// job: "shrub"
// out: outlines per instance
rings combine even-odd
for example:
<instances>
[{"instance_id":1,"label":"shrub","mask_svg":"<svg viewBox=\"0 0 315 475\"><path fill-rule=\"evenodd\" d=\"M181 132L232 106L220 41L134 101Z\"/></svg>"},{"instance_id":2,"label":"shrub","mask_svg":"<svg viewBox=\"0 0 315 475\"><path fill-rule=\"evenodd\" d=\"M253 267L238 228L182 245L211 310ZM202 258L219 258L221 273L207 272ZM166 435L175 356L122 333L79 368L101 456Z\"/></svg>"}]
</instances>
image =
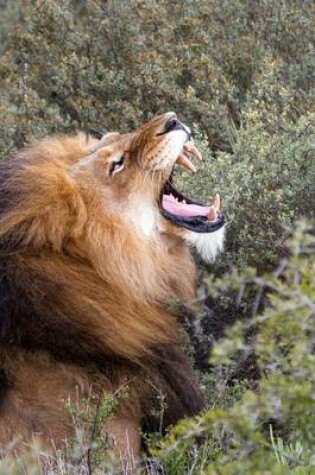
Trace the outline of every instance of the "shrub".
<instances>
[{"instance_id":1,"label":"shrub","mask_svg":"<svg viewBox=\"0 0 315 475\"><path fill-rule=\"evenodd\" d=\"M277 71L267 72L260 80L260 93L263 98L253 100L242 113L242 126L234 132L233 152L219 152L211 154L209 144L202 136L199 144L204 156L204 164L199 167L199 182L195 184L196 178L183 173L177 180L179 187L206 201L216 193L221 193L223 206L227 221L227 245L224 253L216 265L220 268L251 265L256 266L263 270L275 265L279 256L285 255L287 251L284 244L288 229L295 220L304 216L310 218L314 217L315 201L314 185L315 179L315 127L315 114L308 113L296 119L290 118L292 98L286 89L281 88L278 104L270 98L274 92L274 79L270 81L270 74L277 76ZM276 111L281 99L284 110L281 114Z\"/></svg>"},{"instance_id":2,"label":"shrub","mask_svg":"<svg viewBox=\"0 0 315 475\"><path fill-rule=\"evenodd\" d=\"M212 360L213 366L212 393L209 410L194 420L189 420L174 427L167 439L161 442L158 453L165 461L166 466L173 467L167 474L174 475L184 473L174 469L174 460L185 460L185 473L205 473L213 475L252 474L278 475L283 474L307 475L314 472L315 462L314 444L315 438L315 415L314 408L315 374L314 335L315 301L314 281L315 277L315 237L307 233L306 223L298 223L295 234L287 244L292 254L290 258L282 261L277 273L269 274L259 277L252 268L241 274L226 275L223 279L209 282L209 291L216 294L234 291L245 285L254 285L261 296L261 288L266 292L265 310L259 312L250 320L239 322L227 332L226 337L214 348ZM254 387L252 381L240 381L230 380L237 363L250 357L255 360L261 379ZM198 448L195 444L195 438L206 437L205 442Z\"/></svg>"}]
</instances>

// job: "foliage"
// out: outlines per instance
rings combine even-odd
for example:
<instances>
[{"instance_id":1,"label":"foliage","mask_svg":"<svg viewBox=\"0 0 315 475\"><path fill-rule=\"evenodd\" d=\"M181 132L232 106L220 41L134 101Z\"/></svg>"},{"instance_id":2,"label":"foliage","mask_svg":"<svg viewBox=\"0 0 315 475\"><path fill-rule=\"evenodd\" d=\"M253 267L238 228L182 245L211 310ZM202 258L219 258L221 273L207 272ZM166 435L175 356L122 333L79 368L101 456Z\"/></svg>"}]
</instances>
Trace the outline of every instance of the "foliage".
<instances>
[{"instance_id":1,"label":"foliage","mask_svg":"<svg viewBox=\"0 0 315 475\"><path fill-rule=\"evenodd\" d=\"M228 239L224 254L215 265L222 267L243 266L247 263L263 270L276 263L278 257L286 254L284 243L287 233L286 229L290 227L296 218L301 216L314 217L315 197L313 184L315 180L315 114L305 114L294 122L275 114L275 103L266 104L264 100L243 112L243 126L234 132L233 153L219 152L214 156L210 154L207 141L203 138L200 143L204 151L205 164L200 167L200 179L198 185L194 186L195 178L184 174L176 180L182 189L195 190L195 196L206 200L209 194L221 193L228 226ZM270 92L270 83L261 78L260 88Z\"/></svg>"},{"instance_id":2,"label":"foliage","mask_svg":"<svg viewBox=\"0 0 315 475\"><path fill-rule=\"evenodd\" d=\"M113 443L104 429L104 424L115 417L115 411L120 401L128 396L127 387L122 385L114 394L104 393L100 398L90 395L87 399L79 401L66 401L65 404L71 416L76 433L64 443L63 449L57 448L53 451L48 452L45 446L40 446L38 442L31 444L27 449L21 450L18 439L12 442L11 446L5 448L7 454L12 455L3 460L0 465L0 475L13 475L23 473L30 475L39 475L43 473L51 475L83 475L100 474L117 475L121 473L120 462L116 460L112 448Z\"/></svg>"},{"instance_id":3,"label":"foliage","mask_svg":"<svg viewBox=\"0 0 315 475\"><path fill-rule=\"evenodd\" d=\"M251 474L263 474L274 475L287 474L304 475L314 473L315 467L314 443L315 439L315 412L314 408L315 380L314 330L315 308L315 237L307 232L307 224L300 222L295 233L287 244L292 254L290 258L282 261L277 273L268 273L259 278L253 268L242 274L237 273L209 283L212 293L224 293L237 290L243 286L254 286L261 296L261 288L266 293L264 310L254 315L252 319L239 322L228 330L226 337L214 348L212 360L216 389L213 393L210 409L195 419L178 424L161 444L157 453L165 460L166 465L177 459L184 458L186 462L186 473L200 473L202 465L202 473L214 475ZM231 384L226 377L235 366L236 361L248 360L249 356L254 359L261 378L255 388L250 381L243 381L243 386L237 396L229 397L235 390L235 384ZM199 448L195 445L196 438L205 437L205 441ZM166 473L173 475L184 473L173 469ZM225 383L225 390L220 392L220 386Z\"/></svg>"}]
</instances>

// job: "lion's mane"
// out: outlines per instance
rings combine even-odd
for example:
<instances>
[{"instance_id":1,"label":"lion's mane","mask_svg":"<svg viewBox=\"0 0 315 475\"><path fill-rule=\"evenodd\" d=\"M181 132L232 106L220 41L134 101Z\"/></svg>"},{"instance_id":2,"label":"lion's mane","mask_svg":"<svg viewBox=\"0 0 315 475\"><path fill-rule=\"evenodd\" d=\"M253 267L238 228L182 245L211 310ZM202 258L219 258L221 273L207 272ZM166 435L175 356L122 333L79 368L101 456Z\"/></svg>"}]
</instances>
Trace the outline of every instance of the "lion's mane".
<instances>
[{"instance_id":1,"label":"lion's mane","mask_svg":"<svg viewBox=\"0 0 315 475\"><path fill-rule=\"evenodd\" d=\"M22 432L45 431L58 419L61 426L64 412L55 404L54 393L66 394L66 386L72 384L72 378L87 385L112 390L129 381L131 406L142 423L154 430L155 420L151 410L158 407L158 392L165 394L167 408L163 418L164 427L185 416L193 415L204 407L204 401L181 346L181 330L175 308L166 307L164 303L192 296L194 291L194 267L188 252L175 237L169 246L151 246L137 237L119 222L102 215L92 192L89 200L84 200L75 182L67 172L68 168L86 155L86 151L97 143L93 139L80 135L73 137L49 139L25 149L0 166L0 358L1 406L0 439L4 432L13 435L13 429L4 431L3 424L20 424ZM37 413L27 414L26 406L31 399ZM42 407L36 403L36 398L43 401Z\"/></svg>"}]
</instances>

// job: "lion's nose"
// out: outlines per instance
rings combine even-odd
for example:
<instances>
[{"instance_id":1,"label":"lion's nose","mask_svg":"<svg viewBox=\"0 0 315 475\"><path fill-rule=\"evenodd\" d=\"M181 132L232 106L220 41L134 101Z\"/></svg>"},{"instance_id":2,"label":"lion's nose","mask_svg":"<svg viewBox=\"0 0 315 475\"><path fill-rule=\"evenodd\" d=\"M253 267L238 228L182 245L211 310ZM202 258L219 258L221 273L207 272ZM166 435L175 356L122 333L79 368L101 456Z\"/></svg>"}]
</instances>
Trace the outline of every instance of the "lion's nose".
<instances>
[{"instance_id":1,"label":"lion's nose","mask_svg":"<svg viewBox=\"0 0 315 475\"><path fill-rule=\"evenodd\" d=\"M175 115L168 119L165 125L165 126L164 130L166 134L167 133L178 128L179 128L180 123Z\"/></svg>"},{"instance_id":2,"label":"lion's nose","mask_svg":"<svg viewBox=\"0 0 315 475\"><path fill-rule=\"evenodd\" d=\"M189 127L188 127L180 121L178 119L176 115L177 114L173 114L167 121L164 128L164 133L167 133L176 130L184 130L187 134L189 140L191 137L191 131Z\"/></svg>"}]
</instances>

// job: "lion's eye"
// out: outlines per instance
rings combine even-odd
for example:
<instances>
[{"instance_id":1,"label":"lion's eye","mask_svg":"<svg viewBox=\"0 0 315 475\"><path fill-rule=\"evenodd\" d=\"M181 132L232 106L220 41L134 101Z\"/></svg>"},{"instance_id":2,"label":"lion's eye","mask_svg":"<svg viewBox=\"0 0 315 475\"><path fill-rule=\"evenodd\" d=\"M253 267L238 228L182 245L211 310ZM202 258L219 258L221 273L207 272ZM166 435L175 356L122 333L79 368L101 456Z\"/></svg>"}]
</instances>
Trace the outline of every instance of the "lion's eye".
<instances>
[{"instance_id":1,"label":"lion's eye","mask_svg":"<svg viewBox=\"0 0 315 475\"><path fill-rule=\"evenodd\" d=\"M115 161L111 163L109 174L110 172L110 176L114 176L114 175L122 170L123 170L124 166L124 156L123 156L117 161Z\"/></svg>"}]
</instances>

